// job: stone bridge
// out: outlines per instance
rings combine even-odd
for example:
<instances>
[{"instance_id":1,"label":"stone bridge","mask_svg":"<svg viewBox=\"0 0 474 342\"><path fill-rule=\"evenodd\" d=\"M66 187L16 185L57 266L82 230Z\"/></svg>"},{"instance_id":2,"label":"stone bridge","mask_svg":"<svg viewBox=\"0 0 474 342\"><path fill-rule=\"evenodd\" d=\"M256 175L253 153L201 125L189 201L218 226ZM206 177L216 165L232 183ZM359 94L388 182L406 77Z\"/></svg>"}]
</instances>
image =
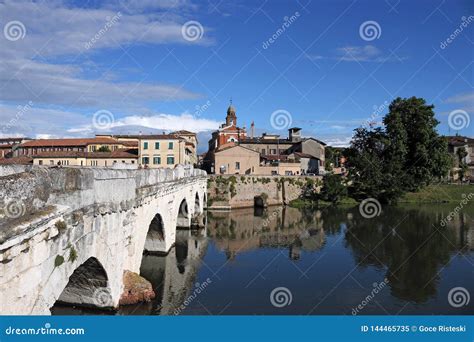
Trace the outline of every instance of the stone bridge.
<instances>
[{"instance_id":1,"label":"stone bridge","mask_svg":"<svg viewBox=\"0 0 474 342\"><path fill-rule=\"evenodd\" d=\"M123 290L123 275L125 270L139 273L143 253L167 253L175 243L177 227L189 228L193 225L203 225L207 183L206 172L181 165L174 169L119 170L92 168L53 168L31 167L0 168L0 300L0 314L51 314L50 310L56 301L96 307L117 307Z\"/></svg>"}]
</instances>

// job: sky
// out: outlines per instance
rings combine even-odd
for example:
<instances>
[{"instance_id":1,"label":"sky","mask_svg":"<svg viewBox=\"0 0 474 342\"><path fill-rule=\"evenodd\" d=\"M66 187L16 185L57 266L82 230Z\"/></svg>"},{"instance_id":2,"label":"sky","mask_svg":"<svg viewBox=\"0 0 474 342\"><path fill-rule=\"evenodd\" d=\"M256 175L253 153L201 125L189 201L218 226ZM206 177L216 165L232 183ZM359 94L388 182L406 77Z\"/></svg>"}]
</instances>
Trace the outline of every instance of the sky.
<instances>
[{"instance_id":1,"label":"sky","mask_svg":"<svg viewBox=\"0 0 474 342\"><path fill-rule=\"evenodd\" d=\"M256 133L275 133L286 137L288 127L301 127L303 136L312 136L334 146L347 146L356 127L379 124L391 101L397 97L421 97L434 106L440 134L474 135L474 1L462 0L332 0L258 1L192 0L44 1L0 0L0 136L27 136L33 138L92 136L97 133L159 133L182 129L198 132L201 152L205 149L210 133L223 122L231 99L237 111L238 125L249 127L254 121Z\"/></svg>"}]
</instances>

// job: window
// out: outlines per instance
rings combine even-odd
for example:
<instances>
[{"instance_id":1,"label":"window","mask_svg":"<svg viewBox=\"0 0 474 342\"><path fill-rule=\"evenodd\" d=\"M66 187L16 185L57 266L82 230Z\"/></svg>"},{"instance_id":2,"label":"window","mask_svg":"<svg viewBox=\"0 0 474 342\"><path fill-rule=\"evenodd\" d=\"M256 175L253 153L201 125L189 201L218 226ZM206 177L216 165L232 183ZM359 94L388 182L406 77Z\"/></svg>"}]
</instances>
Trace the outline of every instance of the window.
<instances>
[{"instance_id":1,"label":"window","mask_svg":"<svg viewBox=\"0 0 474 342\"><path fill-rule=\"evenodd\" d=\"M274 149L271 149L270 152L271 155L276 155L277 154L276 151L278 150Z\"/></svg>"},{"instance_id":2,"label":"window","mask_svg":"<svg viewBox=\"0 0 474 342\"><path fill-rule=\"evenodd\" d=\"M154 156L153 159L153 164L157 165L161 164L161 157L159 156Z\"/></svg>"},{"instance_id":3,"label":"window","mask_svg":"<svg viewBox=\"0 0 474 342\"><path fill-rule=\"evenodd\" d=\"M236 170L240 170L240 162L235 162L235 168Z\"/></svg>"},{"instance_id":4,"label":"window","mask_svg":"<svg viewBox=\"0 0 474 342\"><path fill-rule=\"evenodd\" d=\"M143 157L142 158L142 164L148 165L149 163L149 157L145 156Z\"/></svg>"},{"instance_id":5,"label":"window","mask_svg":"<svg viewBox=\"0 0 474 342\"><path fill-rule=\"evenodd\" d=\"M265 155L266 151L265 149L261 149L261 154L264 155Z\"/></svg>"},{"instance_id":6,"label":"window","mask_svg":"<svg viewBox=\"0 0 474 342\"><path fill-rule=\"evenodd\" d=\"M160 142L155 142L155 149L159 150L160 148Z\"/></svg>"},{"instance_id":7,"label":"window","mask_svg":"<svg viewBox=\"0 0 474 342\"><path fill-rule=\"evenodd\" d=\"M50 165L54 165L54 160L50 160Z\"/></svg>"},{"instance_id":8,"label":"window","mask_svg":"<svg viewBox=\"0 0 474 342\"><path fill-rule=\"evenodd\" d=\"M175 162L174 156L167 156L167 164L170 165L174 164Z\"/></svg>"},{"instance_id":9,"label":"window","mask_svg":"<svg viewBox=\"0 0 474 342\"><path fill-rule=\"evenodd\" d=\"M146 150L148 149L148 142L144 142L143 145L143 149Z\"/></svg>"},{"instance_id":10,"label":"window","mask_svg":"<svg viewBox=\"0 0 474 342\"><path fill-rule=\"evenodd\" d=\"M39 165L43 165L43 161L41 160L39 160Z\"/></svg>"},{"instance_id":11,"label":"window","mask_svg":"<svg viewBox=\"0 0 474 342\"><path fill-rule=\"evenodd\" d=\"M174 147L174 143L173 142L169 142L168 145L168 149L172 150Z\"/></svg>"}]
</instances>

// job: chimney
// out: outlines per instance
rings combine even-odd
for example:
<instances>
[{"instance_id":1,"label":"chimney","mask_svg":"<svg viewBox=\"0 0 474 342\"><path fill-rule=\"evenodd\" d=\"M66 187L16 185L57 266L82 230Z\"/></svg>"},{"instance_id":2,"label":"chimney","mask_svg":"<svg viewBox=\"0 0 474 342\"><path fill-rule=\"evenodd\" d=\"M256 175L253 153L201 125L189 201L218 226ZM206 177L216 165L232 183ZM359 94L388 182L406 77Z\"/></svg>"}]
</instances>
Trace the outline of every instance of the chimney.
<instances>
[{"instance_id":1,"label":"chimney","mask_svg":"<svg viewBox=\"0 0 474 342\"><path fill-rule=\"evenodd\" d=\"M251 137L253 140L254 136L254 127L255 129L254 121L252 121L251 126Z\"/></svg>"}]
</instances>

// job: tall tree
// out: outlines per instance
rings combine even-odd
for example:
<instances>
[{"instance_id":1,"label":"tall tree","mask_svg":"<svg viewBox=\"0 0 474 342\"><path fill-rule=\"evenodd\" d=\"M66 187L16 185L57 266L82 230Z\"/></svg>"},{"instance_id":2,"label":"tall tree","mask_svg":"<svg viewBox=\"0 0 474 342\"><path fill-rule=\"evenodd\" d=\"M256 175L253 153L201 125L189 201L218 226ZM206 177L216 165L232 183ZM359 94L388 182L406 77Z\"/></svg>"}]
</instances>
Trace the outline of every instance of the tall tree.
<instances>
[{"instance_id":1,"label":"tall tree","mask_svg":"<svg viewBox=\"0 0 474 342\"><path fill-rule=\"evenodd\" d=\"M447 151L447 140L437 134L436 127L439 123L435 118L432 105L427 105L424 99L412 97L408 99L397 98L389 105L389 112L383 119L384 126L373 129L360 128L356 129L350 147L347 151L347 164L351 185L351 193L355 198L374 197L384 202L396 201L405 191L416 191L436 179L446 175L450 166L450 158Z\"/></svg>"}]
</instances>

